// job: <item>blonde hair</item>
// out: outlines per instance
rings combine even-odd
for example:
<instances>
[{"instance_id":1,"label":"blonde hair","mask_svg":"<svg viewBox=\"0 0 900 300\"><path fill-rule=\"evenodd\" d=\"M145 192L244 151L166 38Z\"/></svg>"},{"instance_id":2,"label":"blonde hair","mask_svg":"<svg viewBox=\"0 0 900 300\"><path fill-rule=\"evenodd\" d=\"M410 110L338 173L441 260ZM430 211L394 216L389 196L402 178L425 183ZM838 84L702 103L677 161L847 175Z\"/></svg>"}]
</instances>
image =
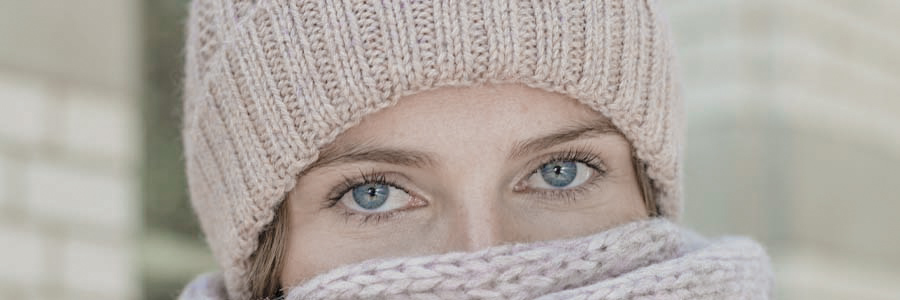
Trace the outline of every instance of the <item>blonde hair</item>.
<instances>
[{"instance_id":1,"label":"blonde hair","mask_svg":"<svg viewBox=\"0 0 900 300\"><path fill-rule=\"evenodd\" d=\"M289 221L289 211L286 204L288 200L284 200L278 207L274 219L270 224L259 236L259 246L250 258L250 268L249 287L251 295L251 299L275 299L282 296L280 284L280 277L282 272L284 255L285 255Z\"/></svg>"},{"instance_id":2,"label":"blonde hair","mask_svg":"<svg viewBox=\"0 0 900 300\"><path fill-rule=\"evenodd\" d=\"M277 209L276 215L270 225L259 235L259 246L250 259L250 266L251 274L249 280L251 299L277 299L284 295L280 283L280 278L283 267L283 261L286 249L289 219L290 214L284 199ZM638 185L649 217L655 217L659 215L659 208L652 187L652 182L646 172L646 164L636 158L633 154L632 164L635 170Z\"/></svg>"}]
</instances>

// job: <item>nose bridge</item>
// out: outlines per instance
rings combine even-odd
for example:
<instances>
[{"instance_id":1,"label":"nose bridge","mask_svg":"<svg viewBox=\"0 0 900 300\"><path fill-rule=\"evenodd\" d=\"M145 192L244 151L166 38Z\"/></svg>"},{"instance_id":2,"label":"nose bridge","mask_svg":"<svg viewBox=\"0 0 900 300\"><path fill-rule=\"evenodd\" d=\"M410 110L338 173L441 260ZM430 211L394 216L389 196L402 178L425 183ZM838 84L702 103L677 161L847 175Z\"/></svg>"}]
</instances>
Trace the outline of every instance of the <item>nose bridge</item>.
<instances>
[{"instance_id":1,"label":"nose bridge","mask_svg":"<svg viewBox=\"0 0 900 300\"><path fill-rule=\"evenodd\" d=\"M481 249L502 243L506 239L503 235L503 214L500 208L502 204L502 193L487 186L483 183L476 186L470 186L459 193L454 200L456 208L452 218L452 224L455 248L461 248L470 251Z\"/></svg>"},{"instance_id":2,"label":"nose bridge","mask_svg":"<svg viewBox=\"0 0 900 300\"><path fill-rule=\"evenodd\" d=\"M499 244L510 238L505 230L507 219L505 211L506 179L502 162L504 157L498 157L503 151L491 151L478 147L458 147L448 151L447 160L453 162L445 169L444 196L449 198L447 202L452 209L445 216L450 233L449 245L455 249L476 250ZM493 133L478 137L458 137L470 144L494 147L500 138Z\"/></svg>"}]
</instances>

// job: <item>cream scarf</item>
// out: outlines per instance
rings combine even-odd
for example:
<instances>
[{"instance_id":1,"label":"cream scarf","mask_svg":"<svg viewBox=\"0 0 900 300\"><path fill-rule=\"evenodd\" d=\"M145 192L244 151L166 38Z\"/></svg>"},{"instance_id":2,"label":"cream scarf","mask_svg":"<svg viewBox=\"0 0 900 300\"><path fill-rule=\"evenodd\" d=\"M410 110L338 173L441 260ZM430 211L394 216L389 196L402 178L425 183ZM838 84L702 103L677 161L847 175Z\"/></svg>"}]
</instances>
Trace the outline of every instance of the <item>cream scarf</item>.
<instances>
[{"instance_id":1,"label":"cream scarf","mask_svg":"<svg viewBox=\"0 0 900 300\"><path fill-rule=\"evenodd\" d=\"M760 245L748 238L730 237L708 240L665 219L652 219L628 223L594 235L571 239L497 246L474 252L460 252L418 257L376 259L333 269L287 291L286 300L315 299L768 299L772 297L773 276L768 256ZM220 275L211 273L203 275L192 281L182 293L179 300L227 300Z\"/></svg>"}]
</instances>

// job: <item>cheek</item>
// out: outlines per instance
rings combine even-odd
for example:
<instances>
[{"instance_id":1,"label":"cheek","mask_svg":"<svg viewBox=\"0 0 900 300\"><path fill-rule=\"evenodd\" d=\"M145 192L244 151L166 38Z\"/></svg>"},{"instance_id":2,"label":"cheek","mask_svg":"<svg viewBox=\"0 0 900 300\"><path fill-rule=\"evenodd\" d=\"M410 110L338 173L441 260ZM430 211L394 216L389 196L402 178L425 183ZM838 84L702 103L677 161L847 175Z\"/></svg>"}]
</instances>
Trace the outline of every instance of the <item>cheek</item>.
<instances>
[{"instance_id":1,"label":"cheek","mask_svg":"<svg viewBox=\"0 0 900 300\"><path fill-rule=\"evenodd\" d=\"M339 253L330 253L332 249L339 251L345 247L335 247L329 243L330 241L326 235L320 234L314 230L300 230L295 226L291 226L288 236L289 241L286 246L285 253L285 259L280 279L282 287L290 287L309 278L314 274L327 270L335 263L335 259L342 255Z\"/></svg>"},{"instance_id":2,"label":"cheek","mask_svg":"<svg viewBox=\"0 0 900 300\"><path fill-rule=\"evenodd\" d=\"M547 240L583 236L603 231L622 224L649 217L639 195L635 196L630 193L607 193L590 200L600 203L578 209L563 211L552 211L546 210L522 213L523 217L515 217L517 229L529 233L529 240Z\"/></svg>"},{"instance_id":3,"label":"cheek","mask_svg":"<svg viewBox=\"0 0 900 300\"><path fill-rule=\"evenodd\" d=\"M422 255L443 252L445 251L434 247L442 242L437 238L446 235L446 229L422 226L408 222L395 223L377 228L363 226L342 220L334 220L320 215L292 225L289 230L280 282L282 287L292 287L319 274L344 265L375 258Z\"/></svg>"},{"instance_id":4,"label":"cheek","mask_svg":"<svg viewBox=\"0 0 900 300\"><path fill-rule=\"evenodd\" d=\"M529 218L515 218L519 221L519 230L530 232L531 240L547 240L583 236L603 231L622 224L649 217L640 198L622 194L605 194L596 200L604 203L576 210L564 211L544 211L530 214Z\"/></svg>"},{"instance_id":5,"label":"cheek","mask_svg":"<svg viewBox=\"0 0 900 300\"><path fill-rule=\"evenodd\" d=\"M301 224L296 224L289 229L289 238L285 251L285 259L281 277L282 287L291 287L314 276L344 264L365 259L373 256L366 254L379 252L381 247L378 239L369 240L365 243L356 242L354 238L350 238L340 232L335 232L333 228L339 224L335 223L328 226L327 222L318 222L314 221Z\"/></svg>"}]
</instances>

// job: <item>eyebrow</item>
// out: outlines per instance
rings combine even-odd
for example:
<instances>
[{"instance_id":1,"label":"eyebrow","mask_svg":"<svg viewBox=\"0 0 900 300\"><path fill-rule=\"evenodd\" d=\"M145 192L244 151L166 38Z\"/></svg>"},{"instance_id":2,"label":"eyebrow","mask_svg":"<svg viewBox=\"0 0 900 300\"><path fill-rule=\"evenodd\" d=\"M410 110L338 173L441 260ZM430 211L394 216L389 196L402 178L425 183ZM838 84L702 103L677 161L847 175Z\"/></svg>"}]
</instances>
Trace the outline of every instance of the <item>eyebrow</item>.
<instances>
[{"instance_id":1,"label":"eyebrow","mask_svg":"<svg viewBox=\"0 0 900 300\"><path fill-rule=\"evenodd\" d=\"M320 152L319 158L306 169L305 173L315 169L331 165L364 161L378 162L390 164L414 167L432 167L438 164L435 154L428 152L376 146L366 142L348 146L335 146L334 144L324 147ZM604 134L623 135L607 118L599 118L588 122L576 123L556 132L543 136L518 142L514 144L509 155L510 159L518 158L526 154L548 148L555 145L579 139L590 134Z\"/></svg>"},{"instance_id":2,"label":"eyebrow","mask_svg":"<svg viewBox=\"0 0 900 300\"><path fill-rule=\"evenodd\" d=\"M551 134L519 142L514 145L509 155L510 159L518 158L527 154L548 148L563 143L579 139L592 134L624 136L616 126L611 123L608 118L597 118L587 122L578 123Z\"/></svg>"},{"instance_id":3,"label":"eyebrow","mask_svg":"<svg viewBox=\"0 0 900 300\"><path fill-rule=\"evenodd\" d=\"M378 162L390 164L414 167L424 167L435 166L437 163L435 159L436 155L428 152L389 148L373 146L368 143L362 143L349 146L326 146L320 153L319 158L306 170L311 170L331 165L364 161Z\"/></svg>"}]
</instances>

